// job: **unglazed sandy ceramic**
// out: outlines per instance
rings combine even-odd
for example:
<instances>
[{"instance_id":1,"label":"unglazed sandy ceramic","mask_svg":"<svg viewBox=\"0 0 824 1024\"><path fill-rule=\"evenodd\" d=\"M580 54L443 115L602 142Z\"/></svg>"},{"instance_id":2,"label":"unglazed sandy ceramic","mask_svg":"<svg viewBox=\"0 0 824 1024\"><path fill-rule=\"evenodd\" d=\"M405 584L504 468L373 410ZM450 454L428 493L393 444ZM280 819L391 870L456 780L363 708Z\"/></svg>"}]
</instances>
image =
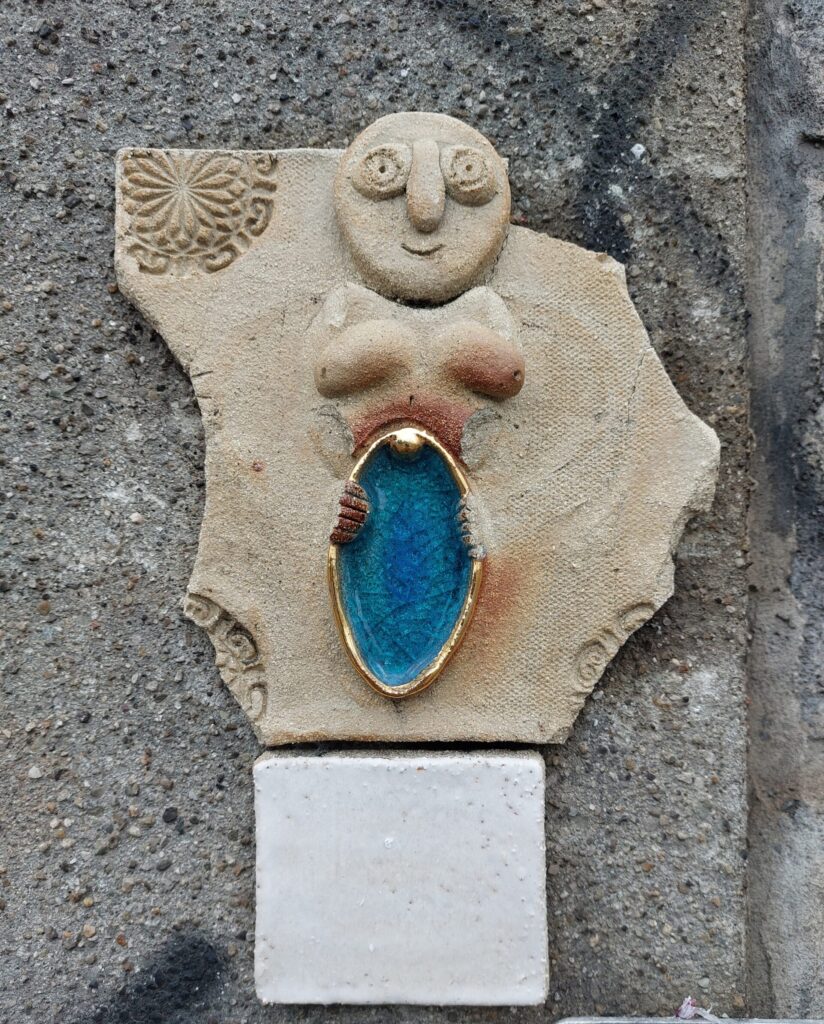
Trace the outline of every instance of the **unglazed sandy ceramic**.
<instances>
[{"instance_id":1,"label":"unglazed sandy ceramic","mask_svg":"<svg viewBox=\"0 0 824 1024\"><path fill-rule=\"evenodd\" d=\"M684 405L668 378L628 297L622 267L610 258L508 223L509 193L505 164L488 141L466 125L444 115L411 113L381 118L346 149L237 152L126 150L119 153L116 258L120 287L165 339L193 382L206 435L206 502L198 552L183 610L212 638L220 671L266 745L323 740L560 742L565 738L586 697L620 646L673 593L673 552L687 518L711 504L718 459L718 439ZM352 474L371 445L405 430L422 443L462 484L448 500L435 494L432 475L418 488L361 470L363 494ZM432 645L419 617L423 591L396 589L432 552L454 562L437 618L439 563L426 562ZM369 575L353 571L342 585L331 563L359 556L376 558L379 592L369 605ZM413 625L418 633L382 676L380 643L405 642ZM468 564L458 563L448 502L454 502ZM375 500L404 493L391 516L370 518ZM365 629L385 637L368 650ZM354 592L365 617L355 623ZM397 555L399 572L384 570Z\"/></svg>"}]
</instances>

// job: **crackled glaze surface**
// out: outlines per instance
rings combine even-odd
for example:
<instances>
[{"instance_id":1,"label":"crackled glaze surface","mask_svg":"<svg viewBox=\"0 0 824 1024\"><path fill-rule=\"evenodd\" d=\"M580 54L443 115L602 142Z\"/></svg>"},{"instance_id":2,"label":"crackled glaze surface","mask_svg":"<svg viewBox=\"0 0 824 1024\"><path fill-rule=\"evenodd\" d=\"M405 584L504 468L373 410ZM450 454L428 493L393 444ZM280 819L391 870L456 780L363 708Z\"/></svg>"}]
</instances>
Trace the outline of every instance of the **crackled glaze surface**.
<instances>
[{"instance_id":1,"label":"crackled glaze surface","mask_svg":"<svg viewBox=\"0 0 824 1024\"><path fill-rule=\"evenodd\" d=\"M414 457L401 457L386 444L374 451L359 479L368 496L371 512L359 537L341 549L339 559L341 592L345 611L364 661L379 680L392 687L409 683L434 660L450 636L463 608L470 580L471 561L457 521L461 494L443 458L427 444Z\"/></svg>"}]
</instances>

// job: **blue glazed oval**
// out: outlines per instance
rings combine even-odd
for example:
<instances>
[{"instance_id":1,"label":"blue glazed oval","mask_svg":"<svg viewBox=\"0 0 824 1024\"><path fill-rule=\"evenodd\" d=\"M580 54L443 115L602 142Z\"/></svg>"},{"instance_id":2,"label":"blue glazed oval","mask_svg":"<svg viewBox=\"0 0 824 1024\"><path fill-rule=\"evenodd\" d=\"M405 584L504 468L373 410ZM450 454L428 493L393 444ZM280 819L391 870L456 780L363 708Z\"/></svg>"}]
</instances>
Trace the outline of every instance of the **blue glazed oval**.
<instances>
[{"instance_id":1,"label":"blue glazed oval","mask_svg":"<svg viewBox=\"0 0 824 1024\"><path fill-rule=\"evenodd\" d=\"M448 645L456 643L455 628L466 626L468 601L474 570L457 518L463 493L444 456L430 441L413 454L400 454L387 442L374 448L360 467L357 478L371 503L368 519L356 539L337 550L336 581L339 611L357 650L356 663L383 688L408 687L436 662Z\"/></svg>"}]
</instances>

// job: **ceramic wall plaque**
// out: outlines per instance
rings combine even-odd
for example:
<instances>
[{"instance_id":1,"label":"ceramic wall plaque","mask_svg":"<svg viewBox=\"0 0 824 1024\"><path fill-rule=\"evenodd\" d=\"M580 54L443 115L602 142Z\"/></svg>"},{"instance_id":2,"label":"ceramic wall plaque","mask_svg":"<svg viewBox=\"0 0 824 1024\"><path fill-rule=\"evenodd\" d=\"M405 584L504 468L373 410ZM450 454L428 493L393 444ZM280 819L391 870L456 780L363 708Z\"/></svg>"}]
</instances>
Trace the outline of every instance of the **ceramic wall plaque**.
<instances>
[{"instance_id":1,"label":"ceramic wall plaque","mask_svg":"<svg viewBox=\"0 0 824 1024\"><path fill-rule=\"evenodd\" d=\"M661 366L628 295L622 268L613 259L511 224L507 166L487 139L460 121L439 114L405 113L378 119L345 149L249 152L126 149L119 154L116 257L119 286L162 335L193 382L206 436L206 502L199 547L183 609L210 634L221 674L267 745L319 740L559 742L565 738L586 697L618 648L673 593L673 552L686 520L711 502L718 459L716 435L687 409Z\"/></svg>"}]
</instances>

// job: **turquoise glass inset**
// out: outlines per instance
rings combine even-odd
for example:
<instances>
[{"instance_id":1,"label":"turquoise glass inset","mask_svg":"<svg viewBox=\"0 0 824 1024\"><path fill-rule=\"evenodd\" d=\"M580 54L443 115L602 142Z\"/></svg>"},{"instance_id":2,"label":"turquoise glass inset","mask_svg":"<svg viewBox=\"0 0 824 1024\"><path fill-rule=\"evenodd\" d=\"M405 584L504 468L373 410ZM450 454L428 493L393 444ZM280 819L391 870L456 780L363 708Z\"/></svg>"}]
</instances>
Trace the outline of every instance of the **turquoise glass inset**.
<instances>
[{"instance_id":1,"label":"turquoise glass inset","mask_svg":"<svg viewBox=\"0 0 824 1024\"><path fill-rule=\"evenodd\" d=\"M341 604L363 661L379 682L392 687L409 683L432 663L448 640L460 616L471 583L472 563L462 538L457 516L462 495L443 457L426 443L412 456L397 453L387 444L375 449L357 479L368 495L371 513L356 539L338 549Z\"/></svg>"}]
</instances>

